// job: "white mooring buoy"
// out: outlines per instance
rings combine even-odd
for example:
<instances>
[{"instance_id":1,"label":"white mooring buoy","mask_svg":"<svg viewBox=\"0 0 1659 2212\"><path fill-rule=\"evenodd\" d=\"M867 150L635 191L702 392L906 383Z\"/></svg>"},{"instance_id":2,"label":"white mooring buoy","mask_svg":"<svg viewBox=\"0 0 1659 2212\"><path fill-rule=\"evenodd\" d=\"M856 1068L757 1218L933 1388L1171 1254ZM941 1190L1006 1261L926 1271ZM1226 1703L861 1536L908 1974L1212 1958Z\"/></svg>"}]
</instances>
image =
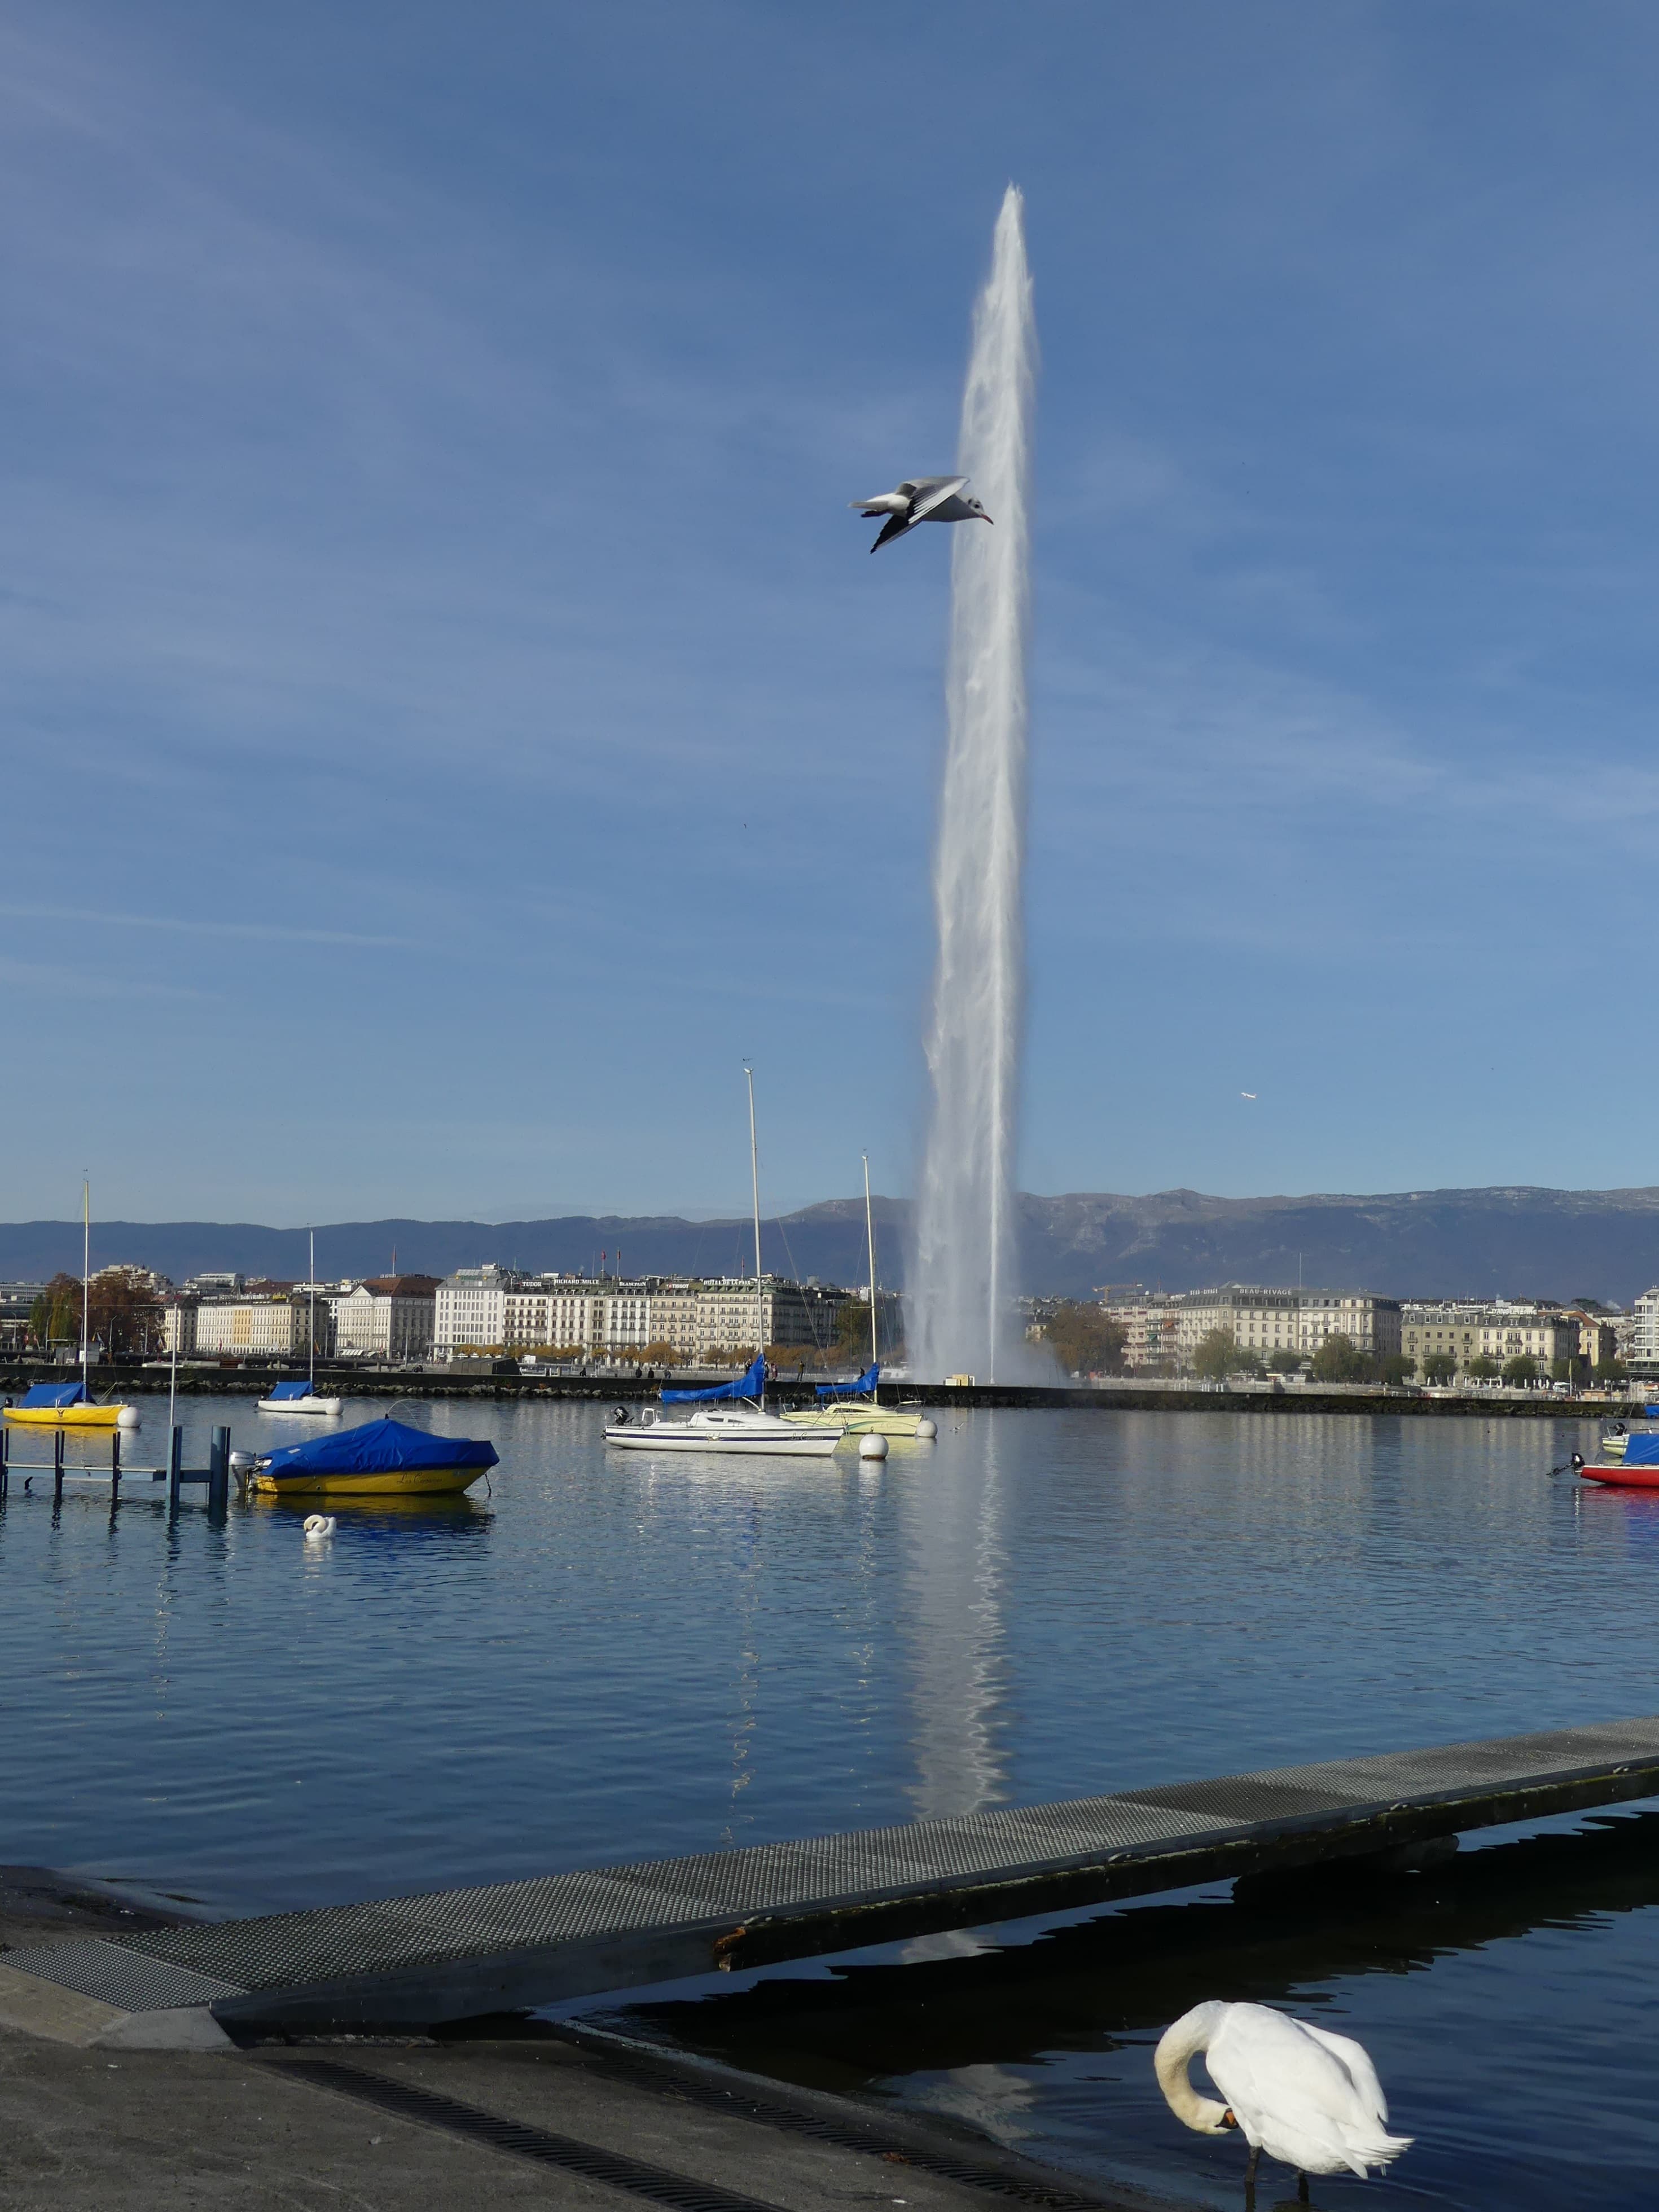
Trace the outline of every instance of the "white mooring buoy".
<instances>
[{"instance_id":1,"label":"white mooring buoy","mask_svg":"<svg viewBox=\"0 0 1659 2212\"><path fill-rule=\"evenodd\" d=\"M918 1420L915 1433L919 1439L927 1440L934 1440L938 1433L937 1424L930 1418L923 1417Z\"/></svg>"},{"instance_id":2,"label":"white mooring buoy","mask_svg":"<svg viewBox=\"0 0 1659 2212\"><path fill-rule=\"evenodd\" d=\"M138 1407L125 1406L120 1408L117 1415L117 1428L123 1431L132 1431L141 1428L141 1418Z\"/></svg>"},{"instance_id":3,"label":"white mooring buoy","mask_svg":"<svg viewBox=\"0 0 1659 2212\"><path fill-rule=\"evenodd\" d=\"M884 1435L878 1433L866 1433L860 1436L859 1443L859 1455L860 1460L884 1461L888 1455L888 1442Z\"/></svg>"}]
</instances>

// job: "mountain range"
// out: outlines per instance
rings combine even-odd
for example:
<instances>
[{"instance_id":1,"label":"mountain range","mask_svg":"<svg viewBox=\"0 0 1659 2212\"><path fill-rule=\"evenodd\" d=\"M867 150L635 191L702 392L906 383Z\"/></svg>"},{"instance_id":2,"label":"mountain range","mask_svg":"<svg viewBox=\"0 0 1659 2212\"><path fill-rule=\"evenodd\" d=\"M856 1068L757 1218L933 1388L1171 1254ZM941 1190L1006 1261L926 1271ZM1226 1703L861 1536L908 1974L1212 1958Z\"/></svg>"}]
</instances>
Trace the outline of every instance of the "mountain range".
<instances>
[{"instance_id":1,"label":"mountain range","mask_svg":"<svg viewBox=\"0 0 1659 2212\"><path fill-rule=\"evenodd\" d=\"M1592 1192L1498 1187L1360 1195L1334 1194L1226 1199L1182 1188L1137 1197L1098 1193L1019 1198L1022 1284L1033 1294L1086 1297L1107 1284L1176 1290L1226 1281L1369 1290L1380 1295L1594 1297L1623 1304L1659 1279L1659 1187ZM441 1274L490 1260L530 1270L624 1269L629 1273L741 1273L753 1267L752 1226L744 1218L692 1222L677 1216L575 1217L493 1224L400 1219L317 1225L318 1274L329 1279L402 1270ZM289 1279L305 1275L307 1231L240 1223L103 1221L93 1228L94 1267L124 1260L155 1268L178 1282L208 1269ZM769 1270L830 1282L861 1284L867 1277L862 1198L827 1201L763 1224L763 1257ZM82 1228L72 1220L0 1224L0 1279L33 1280L81 1268ZM913 1209L908 1200L876 1200L878 1278L901 1281Z\"/></svg>"}]
</instances>

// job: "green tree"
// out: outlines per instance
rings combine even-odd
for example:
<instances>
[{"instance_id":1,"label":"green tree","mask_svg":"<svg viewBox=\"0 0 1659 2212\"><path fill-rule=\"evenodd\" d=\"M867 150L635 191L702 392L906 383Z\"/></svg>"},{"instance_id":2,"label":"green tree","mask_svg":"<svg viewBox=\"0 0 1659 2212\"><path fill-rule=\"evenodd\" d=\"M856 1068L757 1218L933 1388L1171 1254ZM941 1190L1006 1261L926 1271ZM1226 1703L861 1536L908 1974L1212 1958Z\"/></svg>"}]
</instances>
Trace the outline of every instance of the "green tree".
<instances>
[{"instance_id":1,"label":"green tree","mask_svg":"<svg viewBox=\"0 0 1659 2212\"><path fill-rule=\"evenodd\" d=\"M1209 1331L1201 1338L1194 1349L1193 1364L1195 1373L1202 1379L1223 1382L1237 1367L1240 1357L1233 1332L1218 1327Z\"/></svg>"},{"instance_id":2,"label":"green tree","mask_svg":"<svg viewBox=\"0 0 1659 2212\"><path fill-rule=\"evenodd\" d=\"M1345 1334L1338 1332L1327 1337L1312 1358L1312 1374L1316 1381L1332 1382L1357 1382L1375 1379L1375 1363Z\"/></svg>"},{"instance_id":3,"label":"green tree","mask_svg":"<svg viewBox=\"0 0 1659 2212\"><path fill-rule=\"evenodd\" d=\"M79 1342L82 1328L82 1289L79 1280L61 1271L52 1278L32 1303L29 1331L38 1346L44 1349L57 1342Z\"/></svg>"},{"instance_id":4,"label":"green tree","mask_svg":"<svg viewBox=\"0 0 1659 2212\"><path fill-rule=\"evenodd\" d=\"M1579 1361L1571 1355L1560 1355L1553 1359L1551 1365L1552 1380L1558 1382L1575 1382L1578 1378Z\"/></svg>"},{"instance_id":5,"label":"green tree","mask_svg":"<svg viewBox=\"0 0 1659 2212\"><path fill-rule=\"evenodd\" d=\"M1302 1355L1293 1350L1280 1348L1269 1354L1266 1363L1268 1372L1286 1375L1297 1371L1302 1364Z\"/></svg>"},{"instance_id":6,"label":"green tree","mask_svg":"<svg viewBox=\"0 0 1659 2212\"><path fill-rule=\"evenodd\" d=\"M1423 1363L1424 1377L1426 1383L1434 1387L1446 1387L1454 1381L1456 1371L1455 1356L1450 1352L1441 1351L1427 1353Z\"/></svg>"},{"instance_id":7,"label":"green tree","mask_svg":"<svg viewBox=\"0 0 1659 2212\"><path fill-rule=\"evenodd\" d=\"M1053 1350L1063 1370L1068 1374L1121 1373L1127 1330L1103 1307L1092 1302L1062 1301L1043 1323L1042 1339Z\"/></svg>"},{"instance_id":8,"label":"green tree","mask_svg":"<svg viewBox=\"0 0 1659 2212\"><path fill-rule=\"evenodd\" d=\"M1382 1378L1386 1386L1397 1388L1411 1381L1417 1372L1417 1363L1413 1357L1401 1353L1389 1356L1382 1362Z\"/></svg>"},{"instance_id":9,"label":"green tree","mask_svg":"<svg viewBox=\"0 0 1659 2212\"><path fill-rule=\"evenodd\" d=\"M1469 1376L1480 1380L1491 1380L1498 1377L1500 1371L1498 1362L1488 1355L1483 1353L1470 1361L1466 1370Z\"/></svg>"},{"instance_id":10,"label":"green tree","mask_svg":"<svg viewBox=\"0 0 1659 2212\"><path fill-rule=\"evenodd\" d=\"M1507 1383L1518 1386L1529 1386L1536 1382L1540 1372L1537 1359L1531 1354L1519 1352L1504 1362L1502 1370L1502 1379Z\"/></svg>"},{"instance_id":11,"label":"green tree","mask_svg":"<svg viewBox=\"0 0 1659 2212\"><path fill-rule=\"evenodd\" d=\"M1627 1380L1627 1370L1623 1362L1615 1357L1609 1360L1598 1361L1594 1370L1595 1380L1604 1385L1622 1382Z\"/></svg>"}]
</instances>

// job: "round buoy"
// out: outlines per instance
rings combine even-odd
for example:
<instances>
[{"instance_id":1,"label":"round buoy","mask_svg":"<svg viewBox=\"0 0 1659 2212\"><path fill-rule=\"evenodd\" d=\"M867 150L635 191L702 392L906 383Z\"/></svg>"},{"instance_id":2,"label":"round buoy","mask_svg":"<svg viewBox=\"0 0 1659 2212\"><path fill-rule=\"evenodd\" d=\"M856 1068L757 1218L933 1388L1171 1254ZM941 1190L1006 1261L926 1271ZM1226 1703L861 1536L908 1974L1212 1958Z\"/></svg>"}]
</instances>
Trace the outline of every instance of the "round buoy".
<instances>
[{"instance_id":1,"label":"round buoy","mask_svg":"<svg viewBox=\"0 0 1659 2212\"><path fill-rule=\"evenodd\" d=\"M861 1434L859 1443L859 1455L861 1460L882 1461L888 1457L888 1441L883 1434L872 1433Z\"/></svg>"},{"instance_id":2,"label":"round buoy","mask_svg":"<svg viewBox=\"0 0 1659 2212\"><path fill-rule=\"evenodd\" d=\"M918 1421L915 1432L918 1439L931 1440L936 1438L938 1431L937 1425L932 1419L924 1417Z\"/></svg>"},{"instance_id":3,"label":"round buoy","mask_svg":"<svg viewBox=\"0 0 1659 2212\"><path fill-rule=\"evenodd\" d=\"M136 1431L141 1427L141 1417L137 1407L125 1405L119 1410L117 1416L117 1426L118 1430L125 1431Z\"/></svg>"}]
</instances>

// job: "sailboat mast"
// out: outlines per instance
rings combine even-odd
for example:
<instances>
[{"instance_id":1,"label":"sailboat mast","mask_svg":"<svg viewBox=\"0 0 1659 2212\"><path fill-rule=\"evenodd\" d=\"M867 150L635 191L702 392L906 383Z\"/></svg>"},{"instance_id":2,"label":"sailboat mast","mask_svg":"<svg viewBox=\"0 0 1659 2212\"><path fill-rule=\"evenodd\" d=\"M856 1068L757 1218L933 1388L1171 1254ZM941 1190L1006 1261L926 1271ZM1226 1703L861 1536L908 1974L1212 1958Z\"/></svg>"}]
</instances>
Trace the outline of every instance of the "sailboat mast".
<instances>
[{"instance_id":1,"label":"sailboat mast","mask_svg":"<svg viewBox=\"0 0 1659 2212\"><path fill-rule=\"evenodd\" d=\"M89 1333L89 1176L83 1178L83 1291L82 1337L81 1362L83 1399L88 1394Z\"/></svg>"},{"instance_id":2,"label":"sailboat mast","mask_svg":"<svg viewBox=\"0 0 1659 2212\"><path fill-rule=\"evenodd\" d=\"M314 1229L310 1231L308 1269L309 1315L308 1326L309 1365L308 1395L314 1396L315 1345L315 1290Z\"/></svg>"},{"instance_id":3,"label":"sailboat mast","mask_svg":"<svg viewBox=\"0 0 1659 2212\"><path fill-rule=\"evenodd\" d=\"M763 1359L764 1349L763 1308L757 1153L752 1070L745 1062L744 1072L747 1084L751 1152L751 1173L757 1300L757 1356ZM762 1402L764 1398L764 1372L763 1368Z\"/></svg>"},{"instance_id":4,"label":"sailboat mast","mask_svg":"<svg viewBox=\"0 0 1659 2212\"><path fill-rule=\"evenodd\" d=\"M872 1219L867 1152L863 1156L869 1274L868 1278L872 1321L872 1366L878 1364L876 1276Z\"/></svg>"}]
</instances>

